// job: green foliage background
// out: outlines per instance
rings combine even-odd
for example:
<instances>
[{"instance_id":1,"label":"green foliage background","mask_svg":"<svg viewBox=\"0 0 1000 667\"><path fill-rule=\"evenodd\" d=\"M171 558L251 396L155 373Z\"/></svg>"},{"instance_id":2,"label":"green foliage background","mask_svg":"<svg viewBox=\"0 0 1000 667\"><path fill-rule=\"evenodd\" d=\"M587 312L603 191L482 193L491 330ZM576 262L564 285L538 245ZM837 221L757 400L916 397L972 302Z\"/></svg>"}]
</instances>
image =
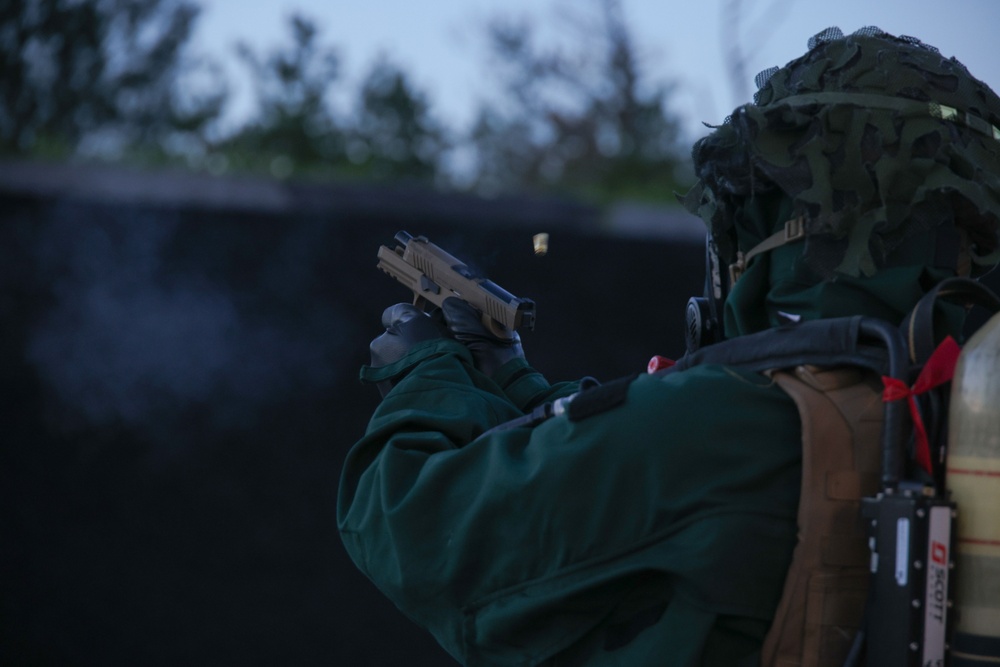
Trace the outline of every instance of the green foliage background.
<instances>
[{"instance_id":1,"label":"green foliage background","mask_svg":"<svg viewBox=\"0 0 1000 667\"><path fill-rule=\"evenodd\" d=\"M171 165L214 173L255 173L280 178L410 182L445 190L466 190L485 195L517 193L559 193L598 203L624 198L668 202L691 181L686 146L679 145L679 123L669 109L671 86L646 81L636 47L614 0L591 0L586 21L568 22L569 39L560 47L542 46L535 25L496 18L483 31L490 53L484 75L495 82L496 100L481 109L470 128L446 127L438 118L432 101L414 85L404 68L383 58L372 64L357 90L345 91L339 50L324 40L320 27L302 15L291 17L278 47L239 44L236 54L254 82L252 114L241 126L221 132L219 122L231 100L230 87L217 63L190 55L190 38L199 14L198 5L185 0L8 0L0 11L0 157L110 161L141 166ZM346 93L352 101L348 110L336 110L331 97Z\"/></svg>"}]
</instances>

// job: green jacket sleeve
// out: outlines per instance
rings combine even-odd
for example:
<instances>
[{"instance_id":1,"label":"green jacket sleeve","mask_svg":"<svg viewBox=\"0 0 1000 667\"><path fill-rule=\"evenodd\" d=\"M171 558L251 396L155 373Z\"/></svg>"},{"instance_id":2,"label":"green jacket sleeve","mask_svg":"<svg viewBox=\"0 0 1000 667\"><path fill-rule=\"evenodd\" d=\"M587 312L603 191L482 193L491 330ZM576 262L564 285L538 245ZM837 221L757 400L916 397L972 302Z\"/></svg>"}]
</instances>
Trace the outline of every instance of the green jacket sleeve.
<instances>
[{"instance_id":1,"label":"green jacket sleeve","mask_svg":"<svg viewBox=\"0 0 1000 667\"><path fill-rule=\"evenodd\" d=\"M450 340L419 346L395 371L398 382L374 414L363 438L352 448L344 467L338 499L338 519L343 541L352 559L403 612L428 629L457 660L468 665L533 665L571 654L604 656L596 664L647 664L636 655L677 655L680 664L700 664L705 647L731 617L751 623L750 646L759 639L776 603L794 539L799 467L798 426L794 405L765 381L717 369L664 380L644 375L629 386L625 402L576 422L558 416L534 428L489 429L521 415L542 400L571 393L576 385L551 385L523 362L508 364L491 379L476 373L466 349ZM724 387L740 402L728 409L763 424L775 417L777 426L755 436L746 424L706 422L705 396L720 397ZM760 543L747 553L748 534Z\"/></svg>"}]
</instances>

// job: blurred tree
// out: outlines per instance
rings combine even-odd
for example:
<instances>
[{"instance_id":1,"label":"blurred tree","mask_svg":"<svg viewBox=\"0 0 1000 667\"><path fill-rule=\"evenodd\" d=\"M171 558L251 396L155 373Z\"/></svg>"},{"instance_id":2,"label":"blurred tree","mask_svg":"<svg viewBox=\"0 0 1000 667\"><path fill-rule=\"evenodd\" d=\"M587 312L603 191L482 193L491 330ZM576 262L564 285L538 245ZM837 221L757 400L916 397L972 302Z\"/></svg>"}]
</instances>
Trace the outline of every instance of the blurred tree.
<instances>
[{"instance_id":1,"label":"blurred tree","mask_svg":"<svg viewBox=\"0 0 1000 667\"><path fill-rule=\"evenodd\" d=\"M635 44L625 25L617 0L597 0L598 17L576 21L572 53L557 48L539 51L529 23L497 19L489 27L494 70L500 78L504 99L482 111L469 139L476 152L473 187L483 192L518 189L557 189L603 200L626 196L653 199L671 199L683 176L680 171L687 159L678 145L679 123L666 109L669 86L650 87L643 82Z\"/></svg>"},{"instance_id":2,"label":"blurred tree","mask_svg":"<svg viewBox=\"0 0 1000 667\"><path fill-rule=\"evenodd\" d=\"M399 179L433 182L440 174L443 157L448 145L443 129L431 115L429 105L425 97L414 89L401 69L383 58L373 66L362 85L355 121L347 148L349 157L361 173L377 180Z\"/></svg>"},{"instance_id":3,"label":"blurred tree","mask_svg":"<svg viewBox=\"0 0 1000 667\"><path fill-rule=\"evenodd\" d=\"M336 49L318 43L319 31L313 22L299 15L293 15L289 21L292 39L291 45L273 50L265 57L258 55L247 43L240 43L236 50L243 63L249 68L254 87L256 110L254 117L234 134L214 146L214 150L224 155L231 167L256 171L269 170L275 177L284 178L295 172L324 172L346 163L343 125L333 114L330 97L340 76L340 61Z\"/></svg>"},{"instance_id":4,"label":"blurred tree","mask_svg":"<svg viewBox=\"0 0 1000 667\"><path fill-rule=\"evenodd\" d=\"M199 9L182 0L7 0L0 4L0 155L86 155L116 158L127 152L159 159L197 149L204 128L218 116L227 94L211 64L184 56L184 50Z\"/></svg>"},{"instance_id":5,"label":"blurred tree","mask_svg":"<svg viewBox=\"0 0 1000 667\"><path fill-rule=\"evenodd\" d=\"M340 59L335 49L320 44L317 25L298 14L290 19L292 43L261 57L245 44L239 45L238 54L251 71L256 93L256 114L247 125L214 147L234 169L267 170L279 178L297 174L330 175L379 180L406 179L433 182L438 175L446 143L442 130L430 114L430 106L424 96L415 90L402 70L384 59L377 61L360 86L351 115L337 116L332 103L340 80Z\"/></svg>"}]
</instances>

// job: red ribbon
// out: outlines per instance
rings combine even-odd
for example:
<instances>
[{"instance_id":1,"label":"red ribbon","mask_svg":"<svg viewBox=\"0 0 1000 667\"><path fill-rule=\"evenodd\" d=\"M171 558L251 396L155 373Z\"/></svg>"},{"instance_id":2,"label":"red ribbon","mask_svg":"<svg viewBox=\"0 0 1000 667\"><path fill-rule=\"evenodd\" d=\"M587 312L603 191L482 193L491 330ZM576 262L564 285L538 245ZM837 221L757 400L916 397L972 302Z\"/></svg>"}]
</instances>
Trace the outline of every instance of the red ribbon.
<instances>
[{"instance_id":1,"label":"red ribbon","mask_svg":"<svg viewBox=\"0 0 1000 667\"><path fill-rule=\"evenodd\" d=\"M926 430L916 400L917 396L952 380L961 349L953 337L947 336L930 357L912 387L908 387L905 382L891 377L883 376L883 402L908 399L910 415L914 426L916 462L929 473L933 473L931 459L930 447Z\"/></svg>"}]
</instances>

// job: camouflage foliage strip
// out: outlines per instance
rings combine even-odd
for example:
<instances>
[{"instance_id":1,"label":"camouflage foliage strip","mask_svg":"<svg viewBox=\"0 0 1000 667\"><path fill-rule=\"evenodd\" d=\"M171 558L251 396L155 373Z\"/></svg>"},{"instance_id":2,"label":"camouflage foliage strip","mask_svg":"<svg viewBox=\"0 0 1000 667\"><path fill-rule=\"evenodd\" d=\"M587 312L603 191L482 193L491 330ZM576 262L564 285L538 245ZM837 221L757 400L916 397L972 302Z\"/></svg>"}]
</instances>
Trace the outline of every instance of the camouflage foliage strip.
<instances>
[{"instance_id":1,"label":"camouflage foliage strip","mask_svg":"<svg viewBox=\"0 0 1000 667\"><path fill-rule=\"evenodd\" d=\"M937 50L912 38L891 36L873 27L846 36L831 28L810 39L810 51L782 68L760 73L754 102L736 109L726 123L696 144L693 152L699 183L684 199L688 208L705 219L725 261L732 262L736 253L733 230L750 197L772 192L792 199L794 212L806 218L806 260L818 274L871 275L891 261L892 251L920 233L933 242L930 229L951 223L968 235L973 263L982 268L1000 261L1000 98L954 58L944 58Z\"/></svg>"}]
</instances>

